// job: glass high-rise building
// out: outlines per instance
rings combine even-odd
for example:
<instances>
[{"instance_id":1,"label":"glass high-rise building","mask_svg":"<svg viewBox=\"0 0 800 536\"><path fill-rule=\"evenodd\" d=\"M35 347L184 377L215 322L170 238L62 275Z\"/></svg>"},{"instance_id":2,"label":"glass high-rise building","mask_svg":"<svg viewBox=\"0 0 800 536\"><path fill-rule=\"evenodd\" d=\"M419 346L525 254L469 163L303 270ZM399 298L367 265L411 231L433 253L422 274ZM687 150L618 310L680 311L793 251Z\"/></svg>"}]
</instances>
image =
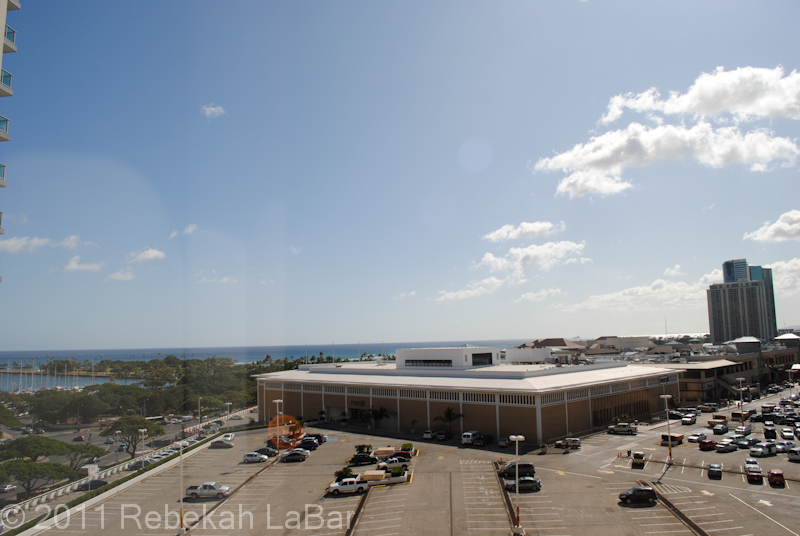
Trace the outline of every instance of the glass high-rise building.
<instances>
[{"instance_id":1,"label":"glass high-rise building","mask_svg":"<svg viewBox=\"0 0 800 536\"><path fill-rule=\"evenodd\" d=\"M710 337L712 343L717 344L744 336L753 336L767 341L777 336L777 327L772 276L771 269L758 266L748 266L745 258L723 262L723 283L711 285L707 292Z\"/></svg>"}]
</instances>

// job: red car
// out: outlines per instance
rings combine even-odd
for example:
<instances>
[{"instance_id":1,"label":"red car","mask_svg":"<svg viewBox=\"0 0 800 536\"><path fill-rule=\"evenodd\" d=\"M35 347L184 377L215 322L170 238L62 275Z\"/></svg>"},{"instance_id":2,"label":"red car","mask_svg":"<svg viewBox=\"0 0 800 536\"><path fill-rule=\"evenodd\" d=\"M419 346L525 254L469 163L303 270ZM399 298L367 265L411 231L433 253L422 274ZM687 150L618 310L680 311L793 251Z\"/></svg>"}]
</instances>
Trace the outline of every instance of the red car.
<instances>
[{"instance_id":1,"label":"red car","mask_svg":"<svg viewBox=\"0 0 800 536\"><path fill-rule=\"evenodd\" d=\"M76 442L86 441L86 437L82 435L81 435L73 438L73 441Z\"/></svg>"},{"instance_id":2,"label":"red car","mask_svg":"<svg viewBox=\"0 0 800 536\"><path fill-rule=\"evenodd\" d=\"M400 458L405 460L406 461L410 461L412 455L410 452L406 451L399 450L394 452L386 458Z\"/></svg>"},{"instance_id":3,"label":"red car","mask_svg":"<svg viewBox=\"0 0 800 536\"><path fill-rule=\"evenodd\" d=\"M707 439L699 442L699 449L703 451L714 451L716 448L717 441Z\"/></svg>"}]
</instances>

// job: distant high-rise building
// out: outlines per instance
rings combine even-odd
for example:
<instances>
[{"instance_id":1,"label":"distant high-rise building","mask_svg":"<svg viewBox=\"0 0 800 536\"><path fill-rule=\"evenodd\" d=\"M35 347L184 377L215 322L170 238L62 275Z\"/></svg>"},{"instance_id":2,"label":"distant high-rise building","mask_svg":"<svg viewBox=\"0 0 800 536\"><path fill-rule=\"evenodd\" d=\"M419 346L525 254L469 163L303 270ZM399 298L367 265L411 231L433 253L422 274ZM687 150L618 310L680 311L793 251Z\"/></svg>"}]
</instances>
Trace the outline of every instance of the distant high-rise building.
<instances>
[{"instance_id":1,"label":"distant high-rise building","mask_svg":"<svg viewBox=\"0 0 800 536\"><path fill-rule=\"evenodd\" d=\"M746 259L737 259L737 260L724 261L722 270L723 272L723 283L731 283L750 279L749 278L749 273Z\"/></svg>"},{"instance_id":2,"label":"distant high-rise building","mask_svg":"<svg viewBox=\"0 0 800 536\"><path fill-rule=\"evenodd\" d=\"M19 0L0 0L0 28L4 29L3 49L0 55L0 97L13 96L12 85L12 74L2 68L3 53L16 52L17 48L16 41L16 31L6 24L7 11L16 10L20 9ZM9 120L0 114L0 141L8 141L10 138L8 132L8 126ZM5 172L6 166L0 162L0 188L6 187ZM0 235L4 234L4 230L2 226L3 212L0 210Z\"/></svg>"},{"instance_id":3,"label":"distant high-rise building","mask_svg":"<svg viewBox=\"0 0 800 536\"><path fill-rule=\"evenodd\" d=\"M774 338L777 334L773 284L771 269L755 266L748 266L745 258L723 262L723 283L711 285L707 292L710 337L713 344L717 344L744 336L752 336L767 340Z\"/></svg>"}]
</instances>

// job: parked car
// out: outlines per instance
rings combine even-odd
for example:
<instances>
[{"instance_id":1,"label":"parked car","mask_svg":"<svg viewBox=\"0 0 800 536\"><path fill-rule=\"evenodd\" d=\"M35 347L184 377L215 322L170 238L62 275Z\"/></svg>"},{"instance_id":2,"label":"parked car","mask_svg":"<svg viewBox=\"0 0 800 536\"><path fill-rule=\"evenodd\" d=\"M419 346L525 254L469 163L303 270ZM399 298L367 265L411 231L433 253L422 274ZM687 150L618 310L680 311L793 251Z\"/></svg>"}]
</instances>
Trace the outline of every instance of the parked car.
<instances>
[{"instance_id":1,"label":"parked car","mask_svg":"<svg viewBox=\"0 0 800 536\"><path fill-rule=\"evenodd\" d=\"M714 463L709 465L708 472L708 478L722 478L722 465L720 464Z\"/></svg>"},{"instance_id":2,"label":"parked car","mask_svg":"<svg viewBox=\"0 0 800 536\"><path fill-rule=\"evenodd\" d=\"M745 468L750 467L758 467L760 471L760 469L758 460L757 460L753 458L746 458L744 463L745 467Z\"/></svg>"},{"instance_id":3,"label":"parked car","mask_svg":"<svg viewBox=\"0 0 800 536\"><path fill-rule=\"evenodd\" d=\"M283 462L301 462L306 460L307 456L301 452L297 451L290 451L282 455L281 460Z\"/></svg>"},{"instance_id":4,"label":"parked car","mask_svg":"<svg viewBox=\"0 0 800 536\"><path fill-rule=\"evenodd\" d=\"M778 486L785 487L786 484L784 475L781 470L770 470L768 473L768 483L773 486Z\"/></svg>"},{"instance_id":5,"label":"parked car","mask_svg":"<svg viewBox=\"0 0 800 536\"><path fill-rule=\"evenodd\" d=\"M97 479L93 479L78 485L76 489L78 491L88 491L97 489L108 484L106 480Z\"/></svg>"},{"instance_id":6,"label":"parked car","mask_svg":"<svg viewBox=\"0 0 800 536\"><path fill-rule=\"evenodd\" d=\"M787 460L791 462L800 462L800 448L795 447L789 450L787 454Z\"/></svg>"},{"instance_id":7,"label":"parked car","mask_svg":"<svg viewBox=\"0 0 800 536\"><path fill-rule=\"evenodd\" d=\"M472 446L485 446L491 444L494 440L493 436L486 434L480 434L480 435L472 439Z\"/></svg>"},{"instance_id":8,"label":"parked car","mask_svg":"<svg viewBox=\"0 0 800 536\"><path fill-rule=\"evenodd\" d=\"M434 431L430 430L425 430L422 435L422 439L426 439L431 440L429 439L434 439L435 433Z\"/></svg>"},{"instance_id":9,"label":"parked car","mask_svg":"<svg viewBox=\"0 0 800 536\"><path fill-rule=\"evenodd\" d=\"M558 449L580 449L581 445L581 440L578 438L566 438L563 440L559 440L555 442L554 447Z\"/></svg>"},{"instance_id":10,"label":"parked car","mask_svg":"<svg viewBox=\"0 0 800 536\"><path fill-rule=\"evenodd\" d=\"M519 476L535 476L535 471L534 464L529 462L509 462L498 471L498 475L506 479L515 478L517 473L516 466L519 465Z\"/></svg>"},{"instance_id":11,"label":"parked car","mask_svg":"<svg viewBox=\"0 0 800 536\"><path fill-rule=\"evenodd\" d=\"M718 424L713 427L713 433L716 435L721 435L729 432L728 428L726 424Z\"/></svg>"},{"instance_id":12,"label":"parked car","mask_svg":"<svg viewBox=\"0 0 800 536\"><path fill-rule=\"evenodd\" d=\"M498 441L498 447L504 448L508 447L510 442L508 438L509 437L501 437Z\"/></svg>"},{"instance_id":13,"label":"parked car","mask_svg":"<svg viewBox=\"0 0 800 536\"><path fill-rule=\"evenodd\" d=\"M378 463L378 458L370 454L372 453L355 453L348 463L352 465L373 464Z\"/></svg>"},{"instance_id":14,"label":"parked car","mask_svg":"<svg viewBox=\"0 0 800 536\"><path fill-rule=\"evenodd\" d=\"M210 443L209 448L234 448L234 443L224 440L217 440Z\"/></svg>"},{"instance_id":15,"label":"parked car","mask_svg":"<svg viewBox=\"0 0 800 536\"><path fill-rule=\"evenodd\" d=\"M759 484L763 483L763 474L759 466L745 466L745 472L748 483L752 483Z\"/></svg>"},{"instance_id":16,"label":"parked car","mask_svg":"<svg viewBox=\"0 0 800 536\"><path fill-rule=\"evenodd\" d=\"M791 441L777 441L776 443L777 453L788 453L791 449L795 447L795 442Z\"/></svg>"},{"instance_id":17,"label":"parked car","mask_svg":"<svg viewBox=\"0 0 800 536\"><path fill-rule=\"evenodd\" d=\"M699 441L699 449L702 451L711 451L715 450L716 445L716 441L708 439L703 440Z\"/></svg>"},{"instance_id":18,"label":"parked car","mask_svg":"<svg viewBox=\"0 0 800 536\"><path fill-rule=\"evenodd\" d=\"M436 440L439 441L444 441L452 439L452 434L451 432L441 431L437 431L436 436Z\"/></svg>"},{"instance_id":19,"label":"parked car","mask_svg":"<svg viewBox=\"0 0 800 536\"><path fill-rule=\"evenodd\" d=\"M137 460L133 462L128 466L128 470L138 470L157 462L159 460L154 460L150 458L146 458L148 459Z\"/></svg>"},{"instance_id":20,"label":"parked car","mask_svg":"<svg viewBox=\"0 0 800 536\"><path fill-rule=\"evenodd\" d=\"M384 461L377 464L377 470L383 470L386 472L391 472L392 469L396 467L401 467L405 470L408 466L409 462L403 459L399 458L389 458Z\"/></svg>"},{"instance_id":21,"label":"parked car","mask_svg":"<svg viewBox=\"0 0 800 536\"><path fill-rule=\"evenodd\" d=\"M717 452L723 453L732 452L736 451L739 448L737 444L730 440L723 440L717 444L715 448Z\"/></svg>"},{"instance_id":22,"label":"parked car","mask_svg":"<svg viewBox=\"0 0 800 536\"><path fill-rule=\"evenodd\" d=\"M269 457L265 455L254 452L249 452L244 454L243 458L243 462L248 463L263 463L268 461Z\"/></svg>"},{"instance_id":23,"label":"parked car","mask_svg":"<svg viewBox=\"0 0 800 536\"><path fill-rule=\"evenodd\" d=\"M755 445L750 448L750 456L763 457L773 455L777 453L777 445L773 442L763 442Z\"/></svg>"},{"instance_id":24,"label":"parked car","mask_svg":"<svg viewBox=\"0 0 800 536\"><path fill-rule=\"evenodd\" d=\"M765 439L777 439L777 431L775 427L767 426L765 425L763 432L764 434Z\"/></svg>"},{"instance_id":25,"label":"parked car","mask_svg":"<svg viewBox=\"0 0 800 536\"><path fill-rule=\"evenodd\" d=\"M700 432L696 432L696 433L689 435L687 439L688 442L697 443L698 443L703 440L707 439L707 435L704 433Z\"/></svg>"},{"instance_id":26,"label":"parked car","mask_svg":"<svg viewBox=\"0 0 800 536\"><path fill-rule=\"evenodd\" d=\"M653 503L657 499L657 495L654 489L650 486L637 486L621 493L619 496L620 501L629 504L636 502L648 502Z\"/></svg>"},{"instance_id":27,"label":"parked car","mask_svg":"<svg viewBox=\"0 0 800 536\"><path fill-rule=\"evenodd\" d=\"M304 440L300 442L297 446L297 447L302 448L306 450L316 450L319 446L316 441L310 439L308 440Z\"/></svg>"},{"instance_id":28,"label":"parked car","mask_svg":"<svg viewBox=\"0 0 800 536\"><path fill-rule=\"evenodd\" d=\"M187 496L193 499L204 498L209 498L213 497L219 499L229 496L231 491L229 486L225 486L215 482L206 482L199 486L191 486L186 489L186 496Z\"/></svg>"},{"instance_id":29,"label":"parked car","mask_svg":"<svg viewBox=\"0 0 800 536\"><path fill-rule=\"evenodd\" d=\"M226 433L222 435L221 439L225 441L229 441L229 442L233 441L234 437L234 433Z\"/></svg>"},{"instance_id":30,"label":"parked car","mask_svg":"<svg viewBox=\"0 0 800 536\"><path fill-rule=\"evenodd\" d=\"M320 445L328 441L328 436L321 434L316 433L312 434L307 434L306 437L309 438L315 439L318 443Z\"/></svg>"},{"instance_id":31,"label":"parked car","mask_svg":"<svg viewBox=\"0 0 800 536\"><path fill-rule=\"evenodd\" d=\"M745 438L737 442L738 449L744 449L749 450L753 446L759 443L761 441L757 438Z\"/></svg>"},{"instance_id":32,"label":"parked car","mask_svg":"<svg viewBox=\"0 0 800 536\"><path fill-rule=\"evenodd\" d=\"M692 425L696 424L696 415L692 414L691 415L687 415L682 418L681 420L681 424L684 425Z\"/></svg>"},{"instance_id":33,"label":"parked car","mask_svg":"<svg viewBox=\"0 0 800 536\"><path fill-rule=\"evenodd\" d=\"M279 453L276 449L266 446L255 450L255 452L270 457L275 456Z\"/></svg>"},{"instance_id":34,"label":"parked car","mask_svg":"<svg viewBox=\"0 0 800 536\"><path fill-rule=\"evenodd\" d=\"M115 442L115 441L112 437L108 437L104 442L104 444L114 444Z\"/></svg>"},{"instance_id":35,"label":"parked car","mask_svg":"<svg viewBox=\"0 0 800 536\"><path fill-rule=\"evenodd\" d=\"M787 440L795 439L794 438L794 430L791 428L782 428L780 434L782 439Z\"/></svg>"},{"instance_id":36,"label":"parked car","mask_svg":"<svg viewBox=\"0 0 800 536\"><path fill-rule=\"evenodd\" d=\"M521 491L540 491L542 486L541 480L539 478L527 476L519 477L519 482L512 480L505 483L505 489L510 492L515 492L517 488Z\"/></svg>"},{"instance_id":37,"label":"parked car","mask_svg":"<svg viewBox=\"0 0 800 536\"><path fill-rule=\"evenodd\" d=\"M735 433L738 434L745 436L749 435L753 432L749 426L740 426L735 429Z\"/></svg>"},{"instance_id":38,"label":"parked car","mask_svg":"<svg viewBox=\"0 0 800 536\"><path fill-rule=\"evenodd\" d=\"M403 459L407 461L410 461L412 457L412 453L407 451L401 450L397 450L389 455L387 458L398 458Z\"/></svg>"}]
</instances>

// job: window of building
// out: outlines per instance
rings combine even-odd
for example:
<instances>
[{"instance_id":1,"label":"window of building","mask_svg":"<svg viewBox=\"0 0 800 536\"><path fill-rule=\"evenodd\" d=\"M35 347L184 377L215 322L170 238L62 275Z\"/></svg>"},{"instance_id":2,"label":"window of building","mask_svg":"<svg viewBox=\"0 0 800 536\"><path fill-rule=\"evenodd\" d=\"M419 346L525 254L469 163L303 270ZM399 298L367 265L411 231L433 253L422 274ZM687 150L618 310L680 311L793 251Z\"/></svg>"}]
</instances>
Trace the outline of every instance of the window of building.
<instances>
[{"instance_id":1,"label":"window of building","mask_svg":"<svg viewBox=\"0 0 800 536\"><path fill-rule=\"evenodd\" d=\"M492 364L492 353L488 352L490 353L486 353L474 354L472 356L472 366L486 366Z\"/></svg>"},{"instance_id":2,"label":"window of building","mask_svg":"<svg viewBox=\"0 0 800 536\"><path fill-rule=\"evenodd\" d=\"M406 366L418 366L441 367L452 367L452 360L406 360L405 363Z\"/></svg>"}]
</instances>

